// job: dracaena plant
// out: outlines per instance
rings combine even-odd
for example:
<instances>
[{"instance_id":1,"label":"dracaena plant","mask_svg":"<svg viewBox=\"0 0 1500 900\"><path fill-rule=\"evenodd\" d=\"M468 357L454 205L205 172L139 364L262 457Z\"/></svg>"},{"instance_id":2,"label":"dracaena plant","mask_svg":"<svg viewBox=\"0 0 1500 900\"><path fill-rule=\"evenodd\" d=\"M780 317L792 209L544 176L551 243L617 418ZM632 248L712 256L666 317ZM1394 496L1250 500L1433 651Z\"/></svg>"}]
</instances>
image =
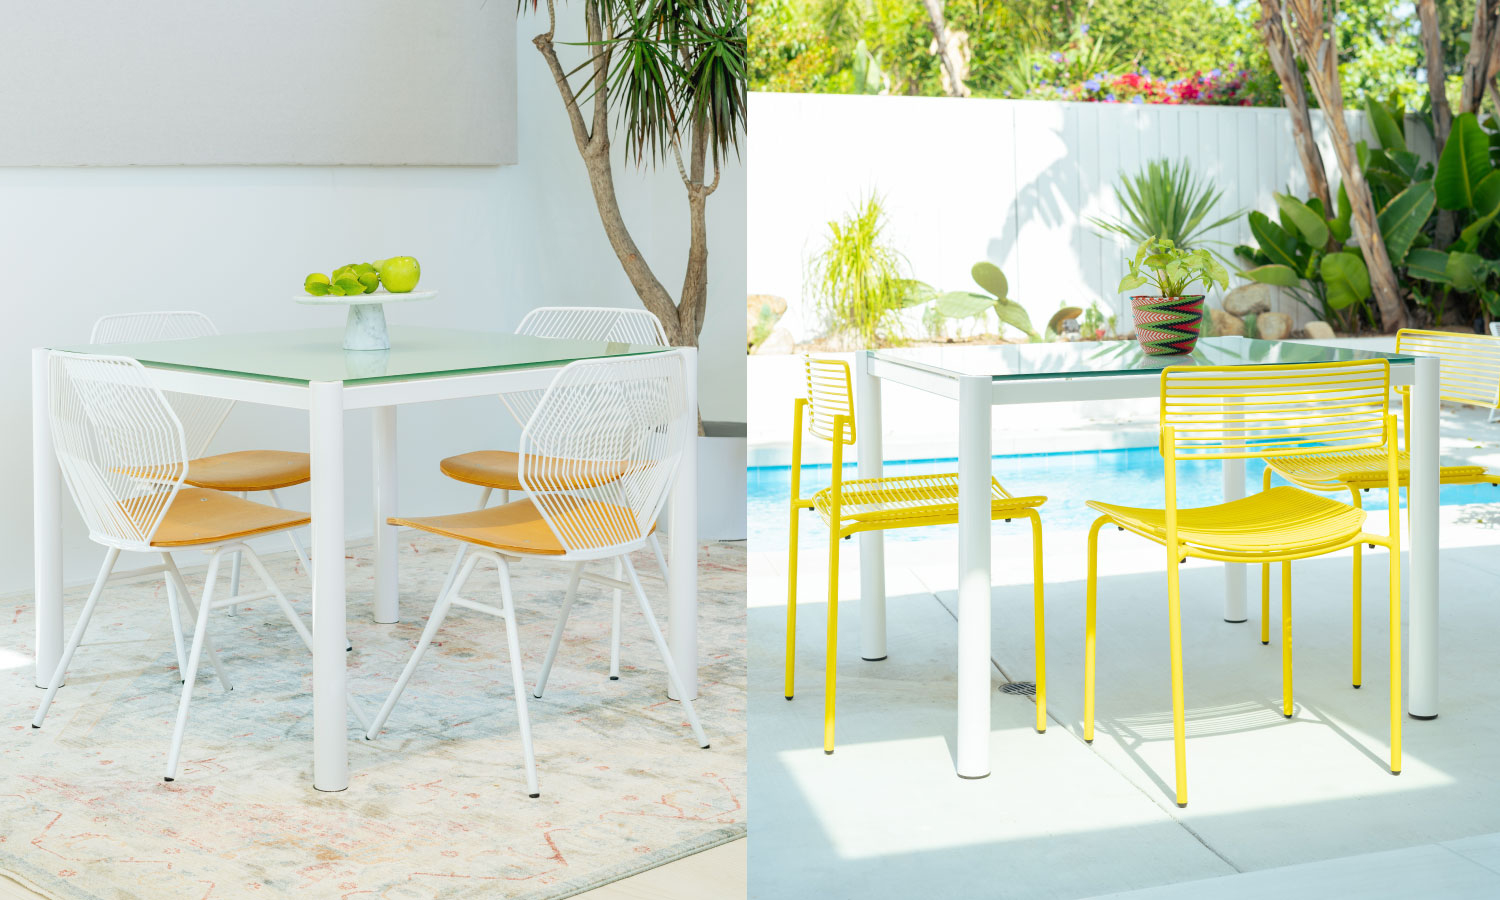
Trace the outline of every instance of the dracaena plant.
<instances>
[{"instance_id":1,"label":"dracaena plant","mask_svg":"<svg viewBox=\"0 0 1500 900\"><path fill-rule=\"evenodd\" d=\"M1141 242L1134 258L1126 260L1130 270L1122 279L1117 290L1122 294L1149 284L1155 287L1157 297L1187 297L1193 285L1201 283L1206 289L1216 284L1222 289L1228 286L1228 271L1205 249L1181 249L1168 239L1154 237Z\"/></svg>"}]
</instances>

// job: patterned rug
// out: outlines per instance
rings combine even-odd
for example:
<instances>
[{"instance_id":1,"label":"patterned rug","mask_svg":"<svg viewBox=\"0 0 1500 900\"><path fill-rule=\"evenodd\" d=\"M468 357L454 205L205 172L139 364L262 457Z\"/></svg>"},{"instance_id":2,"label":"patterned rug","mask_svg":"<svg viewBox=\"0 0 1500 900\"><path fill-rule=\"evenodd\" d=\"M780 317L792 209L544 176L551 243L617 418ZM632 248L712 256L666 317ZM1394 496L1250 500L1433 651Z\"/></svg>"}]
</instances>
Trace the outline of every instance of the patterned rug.
<instances>
[{"instance_id":1,"label":"patterned rug","mask_svg":"<svg viewBox=\"0 0 1500 900\"><path fill-rule=\"evenodd\" d=\"M0 869L54 897L162 900L296 895L323 898L562 898L740 837L745 833L745 554L743 548L706 544L700 552L700 715L713 747L698 749L677 703L666 699L664 672L642 617L626 596L620 681L608 681L610 602L603 588L583 586L544 698L530 703L542 797L527 799L502 623L462 609L452 612L377 742L366 742L350 722L351 788L327 795L311 789L310 657L270 600L230 617L218 611L211 630L236 690L225 694L209 671L199 675L177 781L161 781L179 694L162 582L153 576L110 586L42 731L28 724L43 693L32 685L30 596L0 605L10 623L0 640ZM352 552L348 580L351 689L374 715L414 645L451 558L451 545L413 535L401 547L402 624L382 627L369 621L373 572L366 547ZM532 562L513 568L527 679L535 682L565 586L562 567ZM309 617L306 579L291 554L270 558L270 569L305 617ZM668 604L654 562L647 554L635 562L664 628ZM483 563L464 594L499 605L497 580ZM71 628L87 590L70 592L66 625ZM247 592L258 589L247 567Z\"/></svg>"}]
</instances>

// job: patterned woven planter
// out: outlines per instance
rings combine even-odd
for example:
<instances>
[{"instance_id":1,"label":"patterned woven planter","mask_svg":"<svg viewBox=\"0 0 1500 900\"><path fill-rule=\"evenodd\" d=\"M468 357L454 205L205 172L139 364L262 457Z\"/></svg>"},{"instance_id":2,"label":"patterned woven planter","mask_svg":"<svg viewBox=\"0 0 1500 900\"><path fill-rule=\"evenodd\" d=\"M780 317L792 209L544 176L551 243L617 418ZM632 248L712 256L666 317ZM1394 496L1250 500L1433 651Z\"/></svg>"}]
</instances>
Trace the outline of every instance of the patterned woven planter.
<instances>
[{"instance_id":1,"label":"patterned woven planter","mask_svg":"<svg viewBox=\"0 0 1500 900\"><path fill-rule=\"evenodd\" d=\"M1131 301L1138 342L1147 355L1184 355L1193 350L1200 335L1203 318L1204 294L1191 296L1167 298L1148 296L1132 296Z\"/></svg>"}]
</instances>

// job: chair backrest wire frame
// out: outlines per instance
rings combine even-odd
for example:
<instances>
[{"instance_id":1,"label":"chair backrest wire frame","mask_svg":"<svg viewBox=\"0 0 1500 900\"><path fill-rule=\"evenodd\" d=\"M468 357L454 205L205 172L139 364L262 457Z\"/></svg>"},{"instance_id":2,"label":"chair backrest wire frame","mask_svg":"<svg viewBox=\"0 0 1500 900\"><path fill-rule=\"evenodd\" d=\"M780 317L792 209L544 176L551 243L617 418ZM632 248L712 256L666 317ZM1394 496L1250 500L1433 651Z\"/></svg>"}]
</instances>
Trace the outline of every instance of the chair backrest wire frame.
<instances>
[{"instance_id":1,"label":"chair backrest wire frame","mask_svg":"<svg viewBox=\"0 0 1500 900\"><path fill-rule=\"evenodd\" d=\"M622 343L644 346L670 346L661 322L648 310L607 307L538 307L528 312L517 326L514 334L539 337ZM531 416L544 391L539 389L502 393L501 398L518 423L524 424Z\"/></svg>"},{"instance_id":2,"label":"chair backrest wire frame","mask_svg":"<svg viewBox=\"0 0 1500 900\"><path fill-rule=\"evenodd\" d=\"M107 315L95 321L90 340L92 344L136 343L187 339L215 335L219 333L211 320L202 313L194 311L148 311ZM165 391L166 398L182 423L191 459L203 456L234 405L234 401Z\"/></svg>"},{"instance_id":3,"label":"chair backrest wire frame","mask_svg":"<svg viewBox=\"0 0 1500 900\"><path fill-rule=\"evenodd\" d=\"M849 365L846 361L815 358L809 355L805 357L805 370L807 390L808 430L815 435L831 442L840 441L846 445L852 445L856 438L852 384ZM846 418L846 427L840 433L835 427L836 417Z\"/></svg>"},{"instance_id":4,"label":"chair backrest wire frame","mask_svg":"<svg viewBox=\"0 0 1500 900\"><path fill-rule=\"evenodd\" d=\"M1500 337L1484 335L1413 329L1401 329L1397 335L1397 354L1437 357L1439 361L1439 393L1442 400L1494 409L1500 407Z\"/></svg>"},{"instance_id":5,"label":"chair backrest wire frame","mask_svg":"<svg viewBox=\"0 0 1500 900\"><path fill-rule=\"evenodd\" d=\"M696 412L688 408L684 359L680 350L635 356L578 361L565 367L549 385L521 432L518 479L569 557L592 558L614 555L642 544L662 511L686 443L696 431Z\"/></svg>"},{"instance_id":6,"label":"chair backrest wire frame","mask_svg":"<svg viewBox=\"0 0 1500 900\"><path fill-rule=\"evenodd\" d=\"M53 352L49 361L49 416L54 446L63 479L95 541L122 549L148 551L154 534L183 484L189 459L184 429L171 405L139 362L127 357Z\"/></svg>"}]
</instances>

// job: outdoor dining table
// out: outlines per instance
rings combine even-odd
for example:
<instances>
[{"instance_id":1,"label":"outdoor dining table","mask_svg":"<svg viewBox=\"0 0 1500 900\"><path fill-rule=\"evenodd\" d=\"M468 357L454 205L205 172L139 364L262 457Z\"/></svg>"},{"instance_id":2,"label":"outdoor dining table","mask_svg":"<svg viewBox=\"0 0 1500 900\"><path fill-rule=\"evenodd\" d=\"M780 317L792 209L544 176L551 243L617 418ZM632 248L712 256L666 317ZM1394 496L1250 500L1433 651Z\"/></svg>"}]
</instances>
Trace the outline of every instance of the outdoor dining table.
<instances>
[{"instance_id":1,"label":"outdoor dining table","mask_svg":"<svg viewBox=\"0 0 1500 900\"><path fill-rule=\"evenodd\" d=\"M961 778L980 778L989 774L991 627L990 481L992 407L1015 404L1159 397L1161 368L1173 365L1266 365L1388 358L1393 384L1412 386L1409 505L1410 535L1407 714L1425 720L1438 714L1438 582L1439 392L1437 359L1295 342L1222 337L1201 339L1190 356L1147 356L1136 341L873 349L856 354L856 418L862 425L857 450L859 478L882 475L881 384L889 381L957 401L959 441L958 608L956 769ZM870 531L860 534L860 584L861 656L870 661L887 657L883 532ZM1224 620L1247 621L1245 564L1225 564ZM1245 469L1242 459L1223 462L1223 496L1226 501L1245 496Z\"/></svg>"},{"instance_id":2,"label":"outdoor dining table","mask_svg":"<svg viewBox=\"0 0 1500 900\"><path fill-rule=\"evenodd\" d=\"M144 343L58 346L33 349L33 448L36 620L36 685L45 687L60 657L63 643L62 497L59 470L52 446L48 407L49 349L130 357L146 367L161 390L306 411L310 434L313 597L313 786L322 791L343 791L349 784L345 682L345 411L373 410L373 481L369 487L374 509L374 622L388 624L398 622L396 528L386 521L397 512L397 409L400 405L545 389L560 368L577 360L658 352L665 348L427 327L392 327L389 351L347 351L342 348L343 328L231 334ZM695 441L687 441L669 503L670 645L685 692L697 697L696 578L697 534ZM697 410L696 351L685 349L688 415Z\"/></svg>"}]
</instances>

